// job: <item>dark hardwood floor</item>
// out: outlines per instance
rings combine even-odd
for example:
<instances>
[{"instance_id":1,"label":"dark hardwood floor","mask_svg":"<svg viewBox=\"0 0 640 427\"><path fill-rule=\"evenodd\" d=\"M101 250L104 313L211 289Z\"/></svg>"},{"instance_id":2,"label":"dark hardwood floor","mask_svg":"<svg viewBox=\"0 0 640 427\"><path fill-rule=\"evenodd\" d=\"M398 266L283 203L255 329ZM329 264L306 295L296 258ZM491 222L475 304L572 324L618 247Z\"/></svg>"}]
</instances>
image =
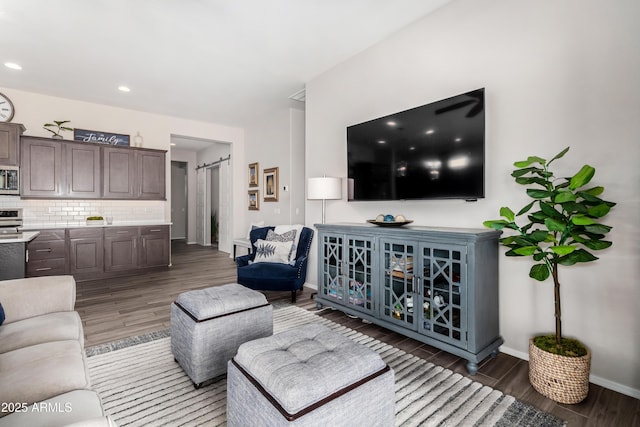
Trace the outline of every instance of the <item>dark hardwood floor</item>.
<instances>
[{"instance_id":1,"label":"dark hardwood floor","mask_svg":"<svg viewBox=\"0 0 640 427\"><path fill-rule=\"evenodd\" d=\"M213 248L190 245L175 240L172 244L172 266L169 270L131 277L78 282L76 307L83 321L87 347L145 333L168 328L170 319L169 305L181 292L234 282L237 278L235 265L228 255ZM538 394L530 385L528 379L528 362L500 353L496 359L489 358L480 365L478 374L470 378L508 394L568 421L568 426L640 426L640 400L591 384L589 395L585 401L576 405L558 404ZM321 316L374 337L437 364L466 375L466 361L430 346L377 326L349 317L338 311L328 309L320 312ZM300 293L296 305L312 311L316 310L315 302L310 298L312 291L307 289ZM269 301L288 301L291 293L265 292Z\"/></svg>"}]
</instances>

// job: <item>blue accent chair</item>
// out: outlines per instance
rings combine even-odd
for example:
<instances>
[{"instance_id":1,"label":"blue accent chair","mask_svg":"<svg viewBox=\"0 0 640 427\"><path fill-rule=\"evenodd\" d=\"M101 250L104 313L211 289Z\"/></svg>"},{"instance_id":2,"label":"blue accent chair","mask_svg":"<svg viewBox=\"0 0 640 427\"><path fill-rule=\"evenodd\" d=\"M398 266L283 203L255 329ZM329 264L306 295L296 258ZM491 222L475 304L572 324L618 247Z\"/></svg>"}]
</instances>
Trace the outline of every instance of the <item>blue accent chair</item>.
<instances>
[{"instance_id":1,"label":"blue accent chair","mask_svg":"<svg viewBox=\"0 0 640 427\"><path fill-rule=\"evenodd\" d=\"M258 263L248 263L255 258L255 249L250 254L236 257L237 271L237 282L251 289L257 290L280 291L291 291L291 302L296 303L296 291L302 290L306 277L308 258L314 231L304 226L301 231L296 253L294 265L279 263L262 262ZM265 239L269 230L275 230L274 226L253 229L250 233L251 248L255 248L255 242L259 239Z\"/></svg>"}]
</instances>

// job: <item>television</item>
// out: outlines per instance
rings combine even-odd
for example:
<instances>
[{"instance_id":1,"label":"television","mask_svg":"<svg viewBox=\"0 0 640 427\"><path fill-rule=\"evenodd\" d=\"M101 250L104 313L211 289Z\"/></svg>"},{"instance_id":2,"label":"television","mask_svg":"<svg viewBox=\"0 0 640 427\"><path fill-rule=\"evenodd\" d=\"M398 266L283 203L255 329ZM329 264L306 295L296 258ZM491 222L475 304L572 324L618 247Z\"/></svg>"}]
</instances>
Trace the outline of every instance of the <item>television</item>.
<instances>
[{"instance_id":1,"label":"television","mask_svg":"<svg viewBox=\"0 0 640 427\"><path fill-rule=\"evenodd\" d=\"M355 201L434 199L457 199L474 200L484 197L484 145L485 133L484 88L482 88L442 100L347 127L348 185L348 200Z\"/></svg>"}]
</instances>

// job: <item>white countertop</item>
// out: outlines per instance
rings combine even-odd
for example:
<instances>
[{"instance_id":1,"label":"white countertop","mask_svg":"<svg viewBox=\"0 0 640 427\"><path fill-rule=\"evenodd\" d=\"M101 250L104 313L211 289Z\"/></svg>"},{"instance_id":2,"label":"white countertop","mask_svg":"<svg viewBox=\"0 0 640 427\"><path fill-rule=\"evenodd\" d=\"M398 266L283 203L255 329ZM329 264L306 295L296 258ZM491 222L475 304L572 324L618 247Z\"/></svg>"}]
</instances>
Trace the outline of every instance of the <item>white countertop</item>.
<instances>
[{"instance_id":1,"label":"white countertop","mask_svg":"<svg viewBox=\"0 0 640 427\"><path fill-rule=\"evenodd\" d=\"M1 238L0 236L0 244L13 243L25 243L29 242L35 238L40 234L38 231L33 231L31 232L24 232L20 233L21 235L17 237L7 238Z\"/></svg>"},{"instance_id":2,"label":"white countertop","mask_svg":"<svg viewBox=\"0 0 640 427\"><path fill-rule=\"evenodd\" d=\"M87 225L86 223L70 224L31 224L26 224L21 228L24 230L36 230L53 229L76 228L84 228L107 227L137 226L171 225L173 223L162 220L156 221L145 220L147 221L115 221L111 224L107 224L105 220L102 224L95 224Z\"/></svg>"}]
</instances>

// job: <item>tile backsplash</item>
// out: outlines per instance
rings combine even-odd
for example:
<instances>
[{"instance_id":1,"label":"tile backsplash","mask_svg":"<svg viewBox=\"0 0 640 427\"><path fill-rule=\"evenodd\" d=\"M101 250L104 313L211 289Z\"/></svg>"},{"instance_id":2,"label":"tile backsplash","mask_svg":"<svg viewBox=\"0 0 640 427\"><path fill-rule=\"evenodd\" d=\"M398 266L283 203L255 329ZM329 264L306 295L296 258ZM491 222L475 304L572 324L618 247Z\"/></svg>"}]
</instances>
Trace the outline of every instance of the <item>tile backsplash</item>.
<instances>
[{"instance_id":1,"label":"tile backsplash","mask_svg":"<svg viewBox=\"0 0 640 427\"><path fill-rule=\"evenodd\" d=\"M21 199L14 196L0 196L0 208L23 207L24 226L39 225L71 226L84 224L87 216L112 216L115 222L122 221L163 221L165 212L165 201L111 200L54 200L50 199L44 200Z\"/></svg>"}]
</instances>

